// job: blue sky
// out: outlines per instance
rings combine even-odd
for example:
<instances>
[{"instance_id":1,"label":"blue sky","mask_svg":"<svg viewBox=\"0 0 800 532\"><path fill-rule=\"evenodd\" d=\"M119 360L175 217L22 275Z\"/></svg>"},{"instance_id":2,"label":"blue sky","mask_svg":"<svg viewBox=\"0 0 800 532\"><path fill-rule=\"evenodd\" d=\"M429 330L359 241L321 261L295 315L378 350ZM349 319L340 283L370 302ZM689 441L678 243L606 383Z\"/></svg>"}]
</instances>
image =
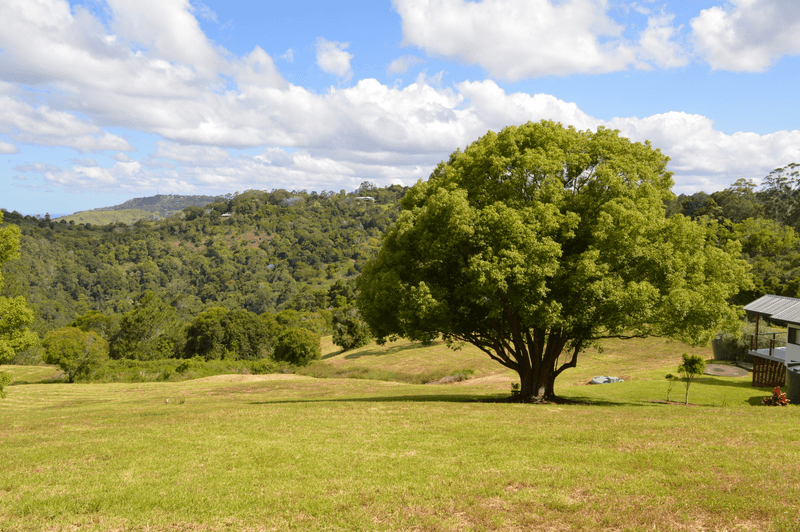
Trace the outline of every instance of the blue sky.
<instances>
[{"instance_id":1,"label":"blue sky","mask_svg":"<svg viewBox=\"0 0 800 532\"><path fill-rule=\"evenodd\" d=\"M5 0L0 3L0 161L0 207L29 214L62 214L120 203L128 199L160 193L215 194L256 189L354 190L362 181L411 184L426 177L438 162L488 131L532 120L551 119L583 129L610 127L637 141L649 140L672 158L676 193L721 190L741 177L758 180L777 167L800 161L800 2L785 0L481 0L312 1L276 2L157 0Z\"/></svg>"}]
</instances>

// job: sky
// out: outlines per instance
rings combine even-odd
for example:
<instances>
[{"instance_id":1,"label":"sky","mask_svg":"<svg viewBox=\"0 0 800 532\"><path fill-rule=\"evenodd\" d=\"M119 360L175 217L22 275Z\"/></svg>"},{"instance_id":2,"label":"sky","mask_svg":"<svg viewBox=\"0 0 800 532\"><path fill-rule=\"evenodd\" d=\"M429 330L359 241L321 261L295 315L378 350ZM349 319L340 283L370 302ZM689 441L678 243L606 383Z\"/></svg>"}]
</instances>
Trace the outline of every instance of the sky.
<instances>
[{"instance_id":1,"label":"sky","mask_svg":"<svg viewBox=\"0 0 800 532\"><path fill-rule=\"evenodd\" d=\"M25 214L63 214L122 203L128 199L159 194L224 194L252 190L354 190L362 183L414 185L457 148L463 148L490 130L548 118L584 130L609 127L638 142L648 140L670 157L676 193L723 190L741 177L758 181L774 169L800 160L800 8L798 0L347 0L336 1L154 0L1 0L0 11L0 208Z\"/></svg>"}]
</instances>

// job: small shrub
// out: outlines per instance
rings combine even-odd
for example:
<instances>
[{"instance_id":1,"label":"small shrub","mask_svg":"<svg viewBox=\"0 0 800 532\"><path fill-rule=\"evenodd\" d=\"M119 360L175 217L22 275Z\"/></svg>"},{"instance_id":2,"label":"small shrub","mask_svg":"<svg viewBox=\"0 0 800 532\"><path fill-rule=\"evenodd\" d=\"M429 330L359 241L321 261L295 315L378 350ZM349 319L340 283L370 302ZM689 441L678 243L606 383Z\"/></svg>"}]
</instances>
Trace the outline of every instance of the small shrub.
<instances>
[{"instance_id":1,"label":"small shrub","mask_svg":"<svg viewBox=\"0 0 800 532\"><path fill-rule=\"evenodd\" d=\"M12 375L7 372L0 372L0 399L4 399L6 397L7 393L4 388L11 383L12 379Z\"/></svg>"},{"instance_id":2,"label":"small shrub","mask_svg":"<svg viewBox=\"0 0 800 532\"><path fill-rule=\"evenodd\" d=\"M678 377L670 373L665 376L665 377L669 383L668 385L667 394L667 403L670 403L670 395L673 388L678 379Z\"/></svg>"},{"instance_id":3,"label":"small shrub","mask_svg":"<svg viewBox=\"0 0 800 532\"><path fill-rule=\"evenodd\" d=\"M782 393L779 386L774 388L771 396L766 397L762 399L762 404L769 406L786 406L789 404L790 400L787 398L785 393Z\"/></svg>"},{"instance_id":4,"label":"small shrub","mask_svg":"<svg viewBox=\"0 0 800 532\"><path fill-rule=\"evenodd\" d=\"M520 395L521 391L521 387L520 383L512 383L511 387L511 391L512 397L516 397Z\"/></svg>"}]
</instances>

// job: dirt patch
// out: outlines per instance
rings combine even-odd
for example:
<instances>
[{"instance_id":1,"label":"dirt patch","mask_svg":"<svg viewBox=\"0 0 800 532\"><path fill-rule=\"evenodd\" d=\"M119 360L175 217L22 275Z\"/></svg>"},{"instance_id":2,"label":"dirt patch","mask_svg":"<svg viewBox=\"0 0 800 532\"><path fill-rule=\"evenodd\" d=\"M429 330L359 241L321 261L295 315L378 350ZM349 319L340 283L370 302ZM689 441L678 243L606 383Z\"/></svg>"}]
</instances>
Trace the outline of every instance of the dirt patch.
<instances>
[{"instance_id":1,"label":"dirt patch","mask_svg":"<svg viewBox=\"0 0 800 532\"><path fill-rule=\"evenodd\" d=\"M705 375L710 375L724 377L742 377L747 376L749 372L746 369L731 365L715 364L706 365Z\"/></svg>"}]
</instances>

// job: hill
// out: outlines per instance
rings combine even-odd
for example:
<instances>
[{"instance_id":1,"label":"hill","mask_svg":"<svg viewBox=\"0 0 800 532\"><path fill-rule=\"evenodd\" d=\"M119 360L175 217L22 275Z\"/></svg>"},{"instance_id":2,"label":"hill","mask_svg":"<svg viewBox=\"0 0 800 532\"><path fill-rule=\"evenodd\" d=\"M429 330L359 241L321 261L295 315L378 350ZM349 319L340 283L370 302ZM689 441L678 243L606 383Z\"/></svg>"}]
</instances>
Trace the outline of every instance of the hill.
<instances>
[{"instance_id":1,"label":"hill","mask_svg":"<svg viewBox=\"0 0 800 532\"><path fill-rule=\"evenodd\" d=\"M122 209L118 210L107 210L101 211L97 210L83 211L54 219L54 221L59 222L63 220L69 223L80 224L105 225L121 223L128 225L132 224L140 220L155 219L161 218L152 212L140 209Z\"/></svg>"},{"instance_id":2,"label":"hill","mask_svg":"<svg viewBox=\"0 0 800 532\"><path fill-rule=\"evenodd\" d=\"M94 209L87 211L82 211L55 219L57 222L63 220L76 223L89 223L97 225L103 225L111 223L122 223L131 224L141 219L164 218L171 216L188 207L195 206L201 207L224 198L220 196L194 195L156 195L151 197L134 198L119 205Z\"/></svg>"},{"instance_id":3,"label":"hill","mask_svg":"<svg viewBox=\"0 0 800 532\"><path fill-rule=\"evenodd\" d=\"M213 306L247 310L259 314L289 309L301 311L328 308L336 294L352 299L352 287L347 288L367 259L377 250L383 233L399 214L398 200L407 188L396 185L370 191L373 201L360 200L355 193L293 193L283 190L269 192L251 191L224 198L203 207L190 206L162 220L140 219L131 225L121 222L103 225L41 219L5 212L5 223L16 224L21 230L20 259L4 264L5 286L0 289L1 295L24 296L37 312L36 331L42 334L94 309L108 316L125 314L148 290L179 311L184 321ZM151 197L151 208L164 202Z\"/></svg>"}]
</instances>

